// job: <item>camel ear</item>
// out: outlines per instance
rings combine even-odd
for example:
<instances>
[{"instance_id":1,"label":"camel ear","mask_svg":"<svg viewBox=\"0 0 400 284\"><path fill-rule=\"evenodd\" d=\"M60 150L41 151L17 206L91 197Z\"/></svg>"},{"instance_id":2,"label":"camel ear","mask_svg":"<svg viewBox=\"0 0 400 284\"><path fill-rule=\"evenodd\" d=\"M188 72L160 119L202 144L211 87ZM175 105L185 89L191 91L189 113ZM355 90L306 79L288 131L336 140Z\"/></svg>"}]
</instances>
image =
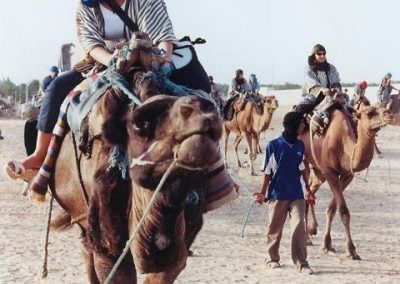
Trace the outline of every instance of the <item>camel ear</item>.
<instances>
[{"instance_id":1,"label":"camel ear","mask_svg":"<svg viewBox=\"0 0 400 284\"><path fill-rule=\"evenodd\" d=\"M129 127L136 133L141 136L149 138L153 138L154 134L155 127L158 121L161 116L165 115L178 98L170 96L162 95L157 95L145 101L145 103L139 107L132 111L131 115L128 119Z\"/></svg>"}]
</instances>

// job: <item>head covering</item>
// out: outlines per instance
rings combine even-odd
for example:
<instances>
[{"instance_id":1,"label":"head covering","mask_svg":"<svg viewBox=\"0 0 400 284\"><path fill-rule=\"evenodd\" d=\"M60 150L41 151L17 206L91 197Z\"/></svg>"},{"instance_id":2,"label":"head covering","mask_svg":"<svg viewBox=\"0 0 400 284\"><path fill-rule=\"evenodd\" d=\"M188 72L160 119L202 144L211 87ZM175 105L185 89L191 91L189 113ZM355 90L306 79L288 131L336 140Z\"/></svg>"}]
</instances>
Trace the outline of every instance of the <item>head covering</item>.
<instances>
[{"instance_id":1,"label":"head covering","mask_svg":"<svg viewBox=\"0 0 400 284\"><path fill-rule=\"evenodd\" d=\"M59 70L57 66L52 66L49 70L50 72L59 73Z\"/></svg>"},{"instance_id":2,"label":"head covering","mask_svg":"<svg viewBox=\"0 0 400 284\"><path fill-rule=\"evenodd\" d=\"M297 140L298 133L298 129L303 120L303 116L301 113L297 112L289 112L284 116L283 120L283 124L284 130L282 134L286 141L292 144L296 142Z\"/></svg>"},{"instance_id":3,"label":"head covering","mask_svg":"<svg viewBox=\"0 0 400 284\"><path fill-rule=\"evenodd\" d=\"M236 72L236 76L241 75L243 75L243 70L239 69L237 69Z\"/></svg>"},{"instance_id":4,"label":"head covering","mask_svg":"<svg viewBox=\"0 0 400 284\"><path fill-rule=\"evenodd\" d=\"M326 53L326 50L324 46L320 44L316 44L313 48L312 51L312 55L319 53L317 52L322 52Z\"/></svg>"},{"instance_id":5,"label":"head covering","mask_svg":"<svg viewBox=\"0 0 400 284\"><path fill-rule=\"evenodd\" d=\"M366 89L368 86L367 82L366 81L362 81L360 84L360 86L362 89Z\"/></svg>"},{"instance_id":6,"label":"head covering","mask_svg":"<svg viewBox=\"0 0 400 284\"><path fill-rule=\"evenodd\" d=\"M390 79L391 77L392 79L392 74L389 72L384 76Z\"/></svg>"},{"instance_id":7,"label":"head covering","mask_svg":"<svg viewBox=\"0 0 400 284\"><path fill-rule=\"evenodd\" d=\"M89 7L93 7L99 4L100 1L98 0L81 0L82 4Z\"/></svg>"}]
</instances>

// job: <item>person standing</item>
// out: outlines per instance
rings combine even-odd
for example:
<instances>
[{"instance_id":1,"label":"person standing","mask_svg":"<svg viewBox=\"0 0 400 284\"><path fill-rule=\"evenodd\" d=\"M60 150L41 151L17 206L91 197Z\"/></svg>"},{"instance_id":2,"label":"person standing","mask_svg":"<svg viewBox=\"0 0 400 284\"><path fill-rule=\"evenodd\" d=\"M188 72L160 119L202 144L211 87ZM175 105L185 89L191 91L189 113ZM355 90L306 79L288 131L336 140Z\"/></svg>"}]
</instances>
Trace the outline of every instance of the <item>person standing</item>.
<instances>
[{"instance_id":1,"label":"person standing","mask_svg":"<svg viewBox=\"0 0 400 284\"><path fill-rule=\"evenodd\" d=\"M283 122L284 130L281 136L269 142L266 148L263 165L261 169L264 173L264 177L260 193L253 193L259 205L266 201L268 202L269 218L269 223L267 231L267 244L268 256L266 260L269 267L274 268L280 268L280 260L279 249L283 228L288 214L290 216L291 230L291 252L292 260L299 272L312 275L313 271L309 266L307 259L307 238L305 228L305 199L310 203L314 203L315 199L309 188L307 175L304 163L304 153L305 147L303 142L296 137L304 131L303 116L297 112L289 112L284 117ZM306 187L306 191L304 194L301 182L301 177L303 177Z\"/></svg>"}]
</instances>

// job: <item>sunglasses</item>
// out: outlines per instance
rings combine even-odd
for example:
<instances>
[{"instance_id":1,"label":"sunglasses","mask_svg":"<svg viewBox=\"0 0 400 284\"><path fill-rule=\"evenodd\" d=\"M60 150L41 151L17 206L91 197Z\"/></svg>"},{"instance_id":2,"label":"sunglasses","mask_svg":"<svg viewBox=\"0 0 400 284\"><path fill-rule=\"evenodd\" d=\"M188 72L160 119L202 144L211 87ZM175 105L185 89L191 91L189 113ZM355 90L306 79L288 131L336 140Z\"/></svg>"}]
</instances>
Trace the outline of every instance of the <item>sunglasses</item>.
<instances>
[{"instance_id":1,"label":"sunglasses","mask_svg":"<svg viewBox=\"0 0 400 284\"><path fill-rule=\"evenodd\" d=\"M325 56L327 54L325 53L317 53L318 56Z\"/></svg>"}]
</instances>

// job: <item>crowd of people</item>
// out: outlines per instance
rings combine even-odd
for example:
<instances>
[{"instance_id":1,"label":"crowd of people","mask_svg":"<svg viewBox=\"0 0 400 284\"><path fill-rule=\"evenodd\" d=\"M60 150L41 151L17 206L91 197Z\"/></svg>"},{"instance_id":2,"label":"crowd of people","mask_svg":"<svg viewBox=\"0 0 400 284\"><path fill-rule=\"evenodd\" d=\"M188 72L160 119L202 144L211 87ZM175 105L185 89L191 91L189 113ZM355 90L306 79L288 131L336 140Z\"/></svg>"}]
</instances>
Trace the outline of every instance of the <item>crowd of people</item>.
<instances>
[{"instance_id":1,"label":"crowd of people","mask_svg":"<svg viewBox=\"0 0 400 284\"><path fill-rule=\"evenodd\" d=\"M308 57L304 83L302 89L303 99L292 112L287 113L283 120L283 131L281 136L267 143L262 170L264 174L260 192L256 193L255 197L260 204L267 202L269 210L269 224L267 230L267 265L272 268L280 268L279 246L284 223L289 213L292 225L292 260L299 272L310 274L314 273L307 261L306 235L304 222L306 202L313 203L315 198L309 190L304 165L304 143L298 139L298 134L304 131L304 115L317 108L317 116L322 122L327 117L326 110L331 106L334 95L342 94L344 98L343 104L352 108L359 100L365 100L369 103L365 95L368 84L365 80L356 85L352 94L342 89L339 73L335 66L327 61L327 50L322 44L316 44ZM27 179L27 172L38 170L44 161L61 104L69 92L84 79L83 73L74 69L60 74L57 66L51 66L49 75L43 80L41 87L40 113L38 117L32 116L26 121L25 132L30 141L26 143L27 155L26 159L9 161L5 167L8 174L13 178ZM182 69L174 69L173 50L176 39L164 2L160 0L151 1L152 5L148 6L145 1L133 0L116 0L117 4L126 11L129 17L137 20L136 24L139 30L148 34L154 45L163 50L163 69L169 70L170 78L174 83L213 94L219 94L220 92L212 77L208 76L195 54L191 62ZM98 64L108 67L115 58L115 46L121 40L129 41L134 31L116 15L107 3L93 1L83 1L78 4L76 17L77 35L86 52ZM240 97L249 94L258 94L261 86L255 74L250 74L246 81L243 70L238 69L230 85L229 97ZM378 100L390 110L392 90L397 90L391 83L392 73L386 73L379 87ZM300 179L304 178L306 187L303 191ZM144 5L136 5L138 1ZM33 146L32 140L36 141Z\"/></svg>"}]
</instances>

